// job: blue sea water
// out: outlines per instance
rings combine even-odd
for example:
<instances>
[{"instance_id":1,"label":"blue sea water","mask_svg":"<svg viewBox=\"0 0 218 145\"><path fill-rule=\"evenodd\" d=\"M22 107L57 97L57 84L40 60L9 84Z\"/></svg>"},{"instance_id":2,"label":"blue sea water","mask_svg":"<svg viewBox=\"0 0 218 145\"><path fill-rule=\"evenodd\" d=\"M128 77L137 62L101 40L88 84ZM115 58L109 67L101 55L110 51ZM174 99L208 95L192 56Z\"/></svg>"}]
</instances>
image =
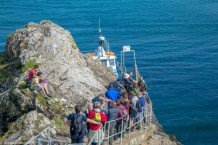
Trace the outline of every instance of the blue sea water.
<instances>
[{"instance_id":1,"label":"blue sea water","mask_svg":"<svg viewBox=\"0 0 218 145\"><path fill-rule=\"evenodd\" d=\"M98 44L98 19L101 18L102 28L103 33L109 40L111 47L119 57L123 45L131 45L131 48L136 50L137 62L141 73L147 81L150 95L153 101L155 114L167 133L171 134L175 134L179 141L186 145L215 145L218 141L218 0L106 0L94 0L90 1L82 0L64 0L35 0L29 1L25 0L0 0L0 51L3 51L8 34L22 27L30 21L39 22L44 19L50 20L67 29L71 32L77 44L81 51L87 51L94 50ZM129 60L128 65L132 63Z\"/></svg>"}]
</instances>

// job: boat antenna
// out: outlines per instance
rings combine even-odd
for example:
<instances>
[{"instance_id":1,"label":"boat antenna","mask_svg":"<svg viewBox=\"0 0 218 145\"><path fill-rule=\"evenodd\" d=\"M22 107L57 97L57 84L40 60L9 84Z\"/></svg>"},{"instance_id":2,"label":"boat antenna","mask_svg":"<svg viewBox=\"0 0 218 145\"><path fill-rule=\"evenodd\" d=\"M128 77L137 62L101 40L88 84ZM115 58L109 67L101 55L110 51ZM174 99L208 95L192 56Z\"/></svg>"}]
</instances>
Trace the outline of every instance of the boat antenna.
<instances>
[{"instance_id":1,"label":"boat antenna","mask_svg":"<svg viewBox=\"0 0 218 145\"><path fill-rule=\"evenodd\" d=\"M99 19L99 30L100 36L102 36L100 24L100 17Z\"/></svg>"}]
</instances>

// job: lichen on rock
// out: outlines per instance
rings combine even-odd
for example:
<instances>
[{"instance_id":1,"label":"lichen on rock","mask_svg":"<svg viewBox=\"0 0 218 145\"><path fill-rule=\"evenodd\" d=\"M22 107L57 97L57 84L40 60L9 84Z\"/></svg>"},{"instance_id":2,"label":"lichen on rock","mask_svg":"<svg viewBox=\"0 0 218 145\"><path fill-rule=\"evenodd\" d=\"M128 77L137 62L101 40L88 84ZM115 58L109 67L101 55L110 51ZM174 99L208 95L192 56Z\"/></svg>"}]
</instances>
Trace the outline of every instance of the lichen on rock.
<instances>
[{"instance_id":1,"label":"lichen on rock","mask_svg":"<svg viewBox=\"0 0 218 145\"><path fill-rule=\"evenodd\" d=\"M64 130L60 126L60 121L66 113L68 113L73 110L73 106L78 103L85 103L92 98L105 90L105 86L111 81L115 80L115 75L106 67L82 54L79 50L70 32L55 24L50 21L43 20L39 24L30 22L24 27L12 33L8 36L7 43L5 47L5 51L3 55L5 64L0 67L1 71L0 76L1 85L0 90L2 89L0 99L1 99L0 106L2 108L0 112L0 119L3 124L0 135L10 140L14 140L6 132L11 129L9 124L20 120L25 114L29 115L30 111L37 109L46 117L54 122L59 130ZM39 93L35 93L25 86L25 79L28 75L28 71L36 64L39 65L44 77L49 80L49 90L52 96L46 101ZM37 117L35 119L36 124L38 124ZM3 85L8 87L3 89ZM5 90L9 93L4 94Z\"/></svg>"}]
</instances>

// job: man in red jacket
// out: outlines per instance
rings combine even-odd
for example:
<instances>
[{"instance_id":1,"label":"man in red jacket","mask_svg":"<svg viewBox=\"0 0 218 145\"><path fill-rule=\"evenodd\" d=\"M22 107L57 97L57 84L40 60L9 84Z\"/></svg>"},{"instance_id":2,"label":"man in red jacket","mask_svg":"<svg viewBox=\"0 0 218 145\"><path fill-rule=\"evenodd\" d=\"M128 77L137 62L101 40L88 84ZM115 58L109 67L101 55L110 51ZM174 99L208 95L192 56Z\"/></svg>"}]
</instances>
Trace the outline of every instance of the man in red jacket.
<instances>
[{"instance_id":1,"label":"man in red jacket","mask_svg":"<svg viewBox=\"0 0 218 145\"><path fill-rule=\"evenodd\" d=\"M90 123L89 134L89 140L92 140L92 145L99 144L101 144L104 138L104 134L103 130L102 125L94 124ZM93 106L93 110L90 110L88 116L88 118L93 120L97 122L105 123L107 120L107 115L103 112L101 110L101 104L98 102L94 102ZM96 134L98 135L95 135Z\"/></svg>"}]
</instances>

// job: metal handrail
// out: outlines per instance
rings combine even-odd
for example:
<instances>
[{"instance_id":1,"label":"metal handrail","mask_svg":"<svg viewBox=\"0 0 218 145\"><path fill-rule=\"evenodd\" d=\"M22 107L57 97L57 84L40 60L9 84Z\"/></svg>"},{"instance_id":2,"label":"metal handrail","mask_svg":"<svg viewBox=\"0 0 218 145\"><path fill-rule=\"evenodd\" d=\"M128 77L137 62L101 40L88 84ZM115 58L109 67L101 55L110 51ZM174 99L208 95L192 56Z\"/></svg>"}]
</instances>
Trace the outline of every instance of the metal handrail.
<instances>
[{"instance_id":1,"label":"metal handrail","mask_svg":"<svg viewBox=\"0 0 218 145\"><path fill-rule=\"evenodd\" d=\"M130 130L133 126L134 127L140 123L140 130L142 133L142 129L143 123L150 125L152 120L152 112L153 114L152 108L152 104L151 101L148 105L147 103L145 107L141 108L142 111L137 113L142 115L136 117L137 121L131 125L127 126L124 125L125 121L124 122L124 117L118 118L114 120L107 121L104 126L104 128L102 124L100 127L96 132L94 136L90 139L88 145L91 145L92 142L97 135L98 137L98 142L100 142L100 136L103 137L99 134L101 133L98 131L102 129L105 134L104 138L101 138L101 140L107 140L109 144L110 137L111 138L120 134L120 144L122 145L122 137L126 130L128 130L128 133L129 139L131 135ZM68 142L61 140L51 138L50 129L52 128L49 126L46 128L41 132L37 135L30 138L25 144L26 145L30 145L38 143L41 141L46 142L50 145L53 142L57 142L65 144L69 144ZM110 131L111 123L116 122L121 119L121 130L118 132L114 133L110 135ZM46 139L40 138L40 136L46 137ZM44 133L47 136L43 136ZM144 121L145 119L145 123Z\"/></svg>"},{"instance_id":2,"label":"metal handrail","mask_svg":"<svg viewBox=\"0 0 218 145\"><path fill-rule=\"evenodd\" d=\"M140 126L140 130L142 133L142 124L144 123L143 120L146 119L147 124L150 125L152 120L152 104L151 102L145 106L147 108L141 108L142 112L139 112L142 114L142 118L141 116L135 117L138 118L138 122L137 120L133 125L126 127L128 126L124 126L124 117L118 118L114 120L107 121L105 124L104 131L105 133L107 130L107 136L106 134L104 140L107 140L109 144L109 139L115 136L120 134L121 138L120 136L120 144L122 144L122 136L124 132L125 134L125 130L127 129L129 130L128 135L129 133L129 139L130 137L130 133L131 135L130 130L133 126L134 127L140 123L141 123ZM114 134L110 135L110 131L111 123L116 121L121 119L121 128L120 132L112 133ZM88 145L90 145L93 140L95 136L94 135L93 137L90 141ZM95 135L98 133L96 131L96 134Z\"/></svg>"},{"instance_id":3,"label":"metal handrail","mask_svg":"<svg viewBox=\"0 0 218 145\"><path fill-rule=\"evenodd\" d=\"M32 144L34 140L40 137L41 135L42 137L42 134L47 132L50 128L50 126L49 126L46 128L37 135L36 136L32 136L24 145ZM48 133L48 138L50 138L50 133Z\"/></svg>"},{"instance_id":4,"label":"metal handrail","mask_svg":"<svg viewBox=\"0 0 218 145\"><path fill-rule=\"evenodd\" d=\"M91 145L92 142L97 135L98 135L98 142L100 145L100 135L99 131L104 128L102 126L102 124L98 130L96 130L96 132L92 138L89 142L88 145Z\"/></svg>"}]
</instances>

